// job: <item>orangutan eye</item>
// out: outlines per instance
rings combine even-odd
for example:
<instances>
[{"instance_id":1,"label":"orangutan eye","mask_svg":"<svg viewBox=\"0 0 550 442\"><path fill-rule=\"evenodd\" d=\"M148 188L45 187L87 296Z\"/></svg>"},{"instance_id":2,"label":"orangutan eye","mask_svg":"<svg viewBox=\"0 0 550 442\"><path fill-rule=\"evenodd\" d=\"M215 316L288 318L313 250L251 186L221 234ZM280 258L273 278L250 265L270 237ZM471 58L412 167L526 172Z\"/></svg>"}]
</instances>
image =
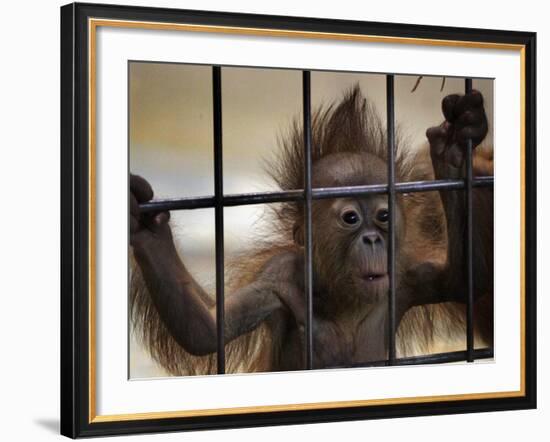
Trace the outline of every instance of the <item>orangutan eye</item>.
<instances>
[{"instance_id":1,"label":"orangutan eye","mask_svg":"<svg viewBox=\"0 0 550 442\"><path fill-rule=\"evenodd\" d=\"M376 214L376 218L379 222L384 223L386 223L387 222L389 218L389 214L387 209L380 209Z\"/></svg>"},{"instance_id":2,"label":"orangutan eye","mask_svg":"<svg viewBox=\"0 0 550 442\"><path fill-rule=\"evenodd\" d=\"M353 210L348 210L343 213L341 217L344 222L349 225L353 225L357 224L360 220L360 218L357 212Z\"/></svg>"}]
</instances>

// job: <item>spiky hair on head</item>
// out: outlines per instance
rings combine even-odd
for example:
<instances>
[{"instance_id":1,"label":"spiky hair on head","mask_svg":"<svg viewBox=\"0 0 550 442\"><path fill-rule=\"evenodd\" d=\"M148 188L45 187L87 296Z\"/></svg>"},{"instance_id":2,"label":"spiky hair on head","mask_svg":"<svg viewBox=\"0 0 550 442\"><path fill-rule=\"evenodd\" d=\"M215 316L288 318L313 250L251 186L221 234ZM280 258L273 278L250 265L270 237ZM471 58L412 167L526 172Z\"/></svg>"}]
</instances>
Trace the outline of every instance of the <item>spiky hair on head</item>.
<instances>
[{"instance_id":1,"label":"spiky hair on head","mask_svg":"<svg viewBox=\"0 0 550 442\"><path fill-rule=\"evenodd\" d=\"M387 130L374 106L362 93L360 88L357 84L345 92L341 100L320 107L313 112L311 132L312 164L329 155L337 153L367 153L377 156L386 162L388 157L387 144ZM274 159L267 161L266 172L282 190L302 189L304 185L304 136L302 119L295 118L286 134L279 136L280 149L274 155ZM420 165L426 164L426 161L416 161L417 154L407 149L399 130L396 130L395 143L395 165L396 181L413 181L429 179L431 174L430 169ZM284 203L276 211L276 217L279 223L280 230L285 231L300 217L302 207L300 203Z\"/></svg>"}]
</instances>

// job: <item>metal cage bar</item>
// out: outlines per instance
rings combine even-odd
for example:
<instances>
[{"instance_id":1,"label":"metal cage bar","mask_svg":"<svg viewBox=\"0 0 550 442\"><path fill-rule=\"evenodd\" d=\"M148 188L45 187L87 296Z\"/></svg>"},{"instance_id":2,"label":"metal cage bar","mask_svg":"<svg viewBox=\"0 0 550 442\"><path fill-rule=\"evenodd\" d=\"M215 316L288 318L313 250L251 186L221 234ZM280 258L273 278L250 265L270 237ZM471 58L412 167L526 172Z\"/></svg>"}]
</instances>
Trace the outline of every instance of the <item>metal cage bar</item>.
<instances>
[{"instance_id":1,"label":"metal cage bar","mask_svg":"<svg viewBox=\"0 0 550 442\"><path fill-rule=\"evenodd\" d=\"M304 213L305 217L304 224L305 231L304 252L305 267L304 276L306 304L305 345L306 361L306 368L309 370L313 368L313 274L312 262L313 260L312 253L312 188L311 175L312 159L311 136L311 76L310 71L303 71L302 80L303 110L304 163L304 191L303 195L304 203Z\"/></svg>"},{"instance_id":2,"label":"metal cage bar","mask_svg":"<svg viewBox=\"0 0 550 442\"><path fill-rule=\"evenodd\" d=\"M278 202L304 201L304 190L291 190L289 191L261 192L256 193L228 194L223 196L223 205L227 207ZM215 207L215 196L198 196L192 197L160 199L140 204L140 210L144 212L186 210ZM342 197L363 196L371 194L383 194L388 192L388 186L384 184L377 184L373 185L323 188L312 188L312 200ZM396 193L408 193L445 190L461 190L465 188L464 179L458 180L438 180L407 182L395 183L394 189ZM494 180L492 176L481 176L473 179L472 187L493 187Z\"/></svg>"},{"instance_id":3,"label":"metal cage bar","mask_svg":"<svg viewBox=\"0 0 550 442\"><path fill-rule=\"evenodd\" d=\"M213 115L214 164L214 183L215 231L216 292L216 318L217 340L217 370L218 374L225 374L225 341L224 330L225 326L224 277L224 224L223 185L223 143L222 120L222 89L221 66L213 66L212 73Z\"/></svg>"},{"instance_id":4,"label":"metal cage bar","mask_svg":"<svg viewBox=\"0 0 550 442\"><path fill-rule=\"evenodd\" d=\"M464 361L467 357L467 351L450 351L452 352L438 353L408 357L396 358L393 365L400 366L404 365L427 364L438 364ZM329 366L323 368L345 368L368 367L372 367L387 366L387 360L380 360L378 361L370 361L362 363L356 363L344 366L340 365ZM494 357L494 352L492 348L485 348L481 349L476 349L474 352L475 359L489 359Z\"/></svg>"},{"instance_id":5,"label":"metal cage bar","mask_svg":"<svg viewBox=\"0 0 550 442\"><path fill-rule=\"evenodd\" d=\"M388 191L388 204L389 224L387 252L389 285L389 298L388 342L388 365L394 365L396 356L395 336L396 332L396 297L395 274L395 253L396 249L395 230L395 208L396 204L395 181L395 130L394 75L387 75L386 78L387 136L387 161L388 169L387 173Z\"/></svg>"},{"instance_id":6,"label":"metal cage bar","mask_svg":"<svg viewBox=\"0 0 550 442\"><path fill-rule=\"evenodd\" d=\"M473 207L472 209L473 195L472 185L473 179L473 151L472 140L468 138L466 148L466 166L465 189L466 211L466 274L468 291L467 294L467 362L474 362L474 342L473 319L474 288L473 285ZM465 81L465 93L469 95L472 91L472 79L468 78Z\"/></svg>"}]
</instances>

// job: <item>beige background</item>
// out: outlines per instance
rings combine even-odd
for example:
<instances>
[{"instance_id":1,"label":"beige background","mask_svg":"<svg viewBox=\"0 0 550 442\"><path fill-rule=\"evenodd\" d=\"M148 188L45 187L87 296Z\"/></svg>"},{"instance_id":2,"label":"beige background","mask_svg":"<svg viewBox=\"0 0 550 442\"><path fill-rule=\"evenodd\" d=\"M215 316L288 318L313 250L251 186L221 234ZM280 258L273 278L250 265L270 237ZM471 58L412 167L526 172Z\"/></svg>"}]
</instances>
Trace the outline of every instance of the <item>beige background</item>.
<instances>
[{"instance_id":1,"label":"beige background","mask_svg":"<svg viewBox=\"0 0 550 442\"><path fill-rule=\"evenodd\" d=\"M130 170L145 177L152 184L156 197L198 196L213 194L212 109L211 69L207 66L134 62L130 64ZM301 117L301 71L227 67L222 69L224 174L224 192L229 193L277 190L264 171L265 160L277 150L277 137L285 131L292 119ZM451 93L463 93L465 82L461 79L447 78L441 92L442 77L423 77L415 93L410 92L417 80L417 76L395 76L395 103L396 121L408 140L410 148L423 148L426 128L442 121L440 106L442 98ZM214 285L214 209L172 212L172 225L176 242L186 264L199 282L212 292ZM312 108L339 99L346 90L358 83L363 93L376 107L384 122L385 118L385 76L373 74L312 72ZM225 243L226 259L247 246L261 230L265 206L259 205L225 209ZM130 349L130 377L137 378L167 375L151 358L132 333ZM483 93L490 123L493 111L493 80L474 80L474 87ZM487 141L492 142L492 124Z\"/></svg>"}]
</instances>

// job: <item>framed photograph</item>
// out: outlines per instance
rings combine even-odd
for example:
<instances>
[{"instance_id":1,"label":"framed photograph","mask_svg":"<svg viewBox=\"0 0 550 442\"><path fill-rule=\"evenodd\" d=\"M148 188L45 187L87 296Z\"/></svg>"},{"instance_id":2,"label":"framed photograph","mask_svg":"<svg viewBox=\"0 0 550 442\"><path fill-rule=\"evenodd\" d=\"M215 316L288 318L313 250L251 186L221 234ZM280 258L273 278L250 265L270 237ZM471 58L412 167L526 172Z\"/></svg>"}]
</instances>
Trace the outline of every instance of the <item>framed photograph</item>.
<instances>
[{"instance_id":1,"label":"framed photograph","mask_svg":"<svg viewBox=\"0 0 550 442\"><path fill-rule=\"evenodd\" d=\"M73 437L288 424L536 408L536 209L535 33L73 3L61 8L61 433Z\"/></svg>"}]
</instances>

